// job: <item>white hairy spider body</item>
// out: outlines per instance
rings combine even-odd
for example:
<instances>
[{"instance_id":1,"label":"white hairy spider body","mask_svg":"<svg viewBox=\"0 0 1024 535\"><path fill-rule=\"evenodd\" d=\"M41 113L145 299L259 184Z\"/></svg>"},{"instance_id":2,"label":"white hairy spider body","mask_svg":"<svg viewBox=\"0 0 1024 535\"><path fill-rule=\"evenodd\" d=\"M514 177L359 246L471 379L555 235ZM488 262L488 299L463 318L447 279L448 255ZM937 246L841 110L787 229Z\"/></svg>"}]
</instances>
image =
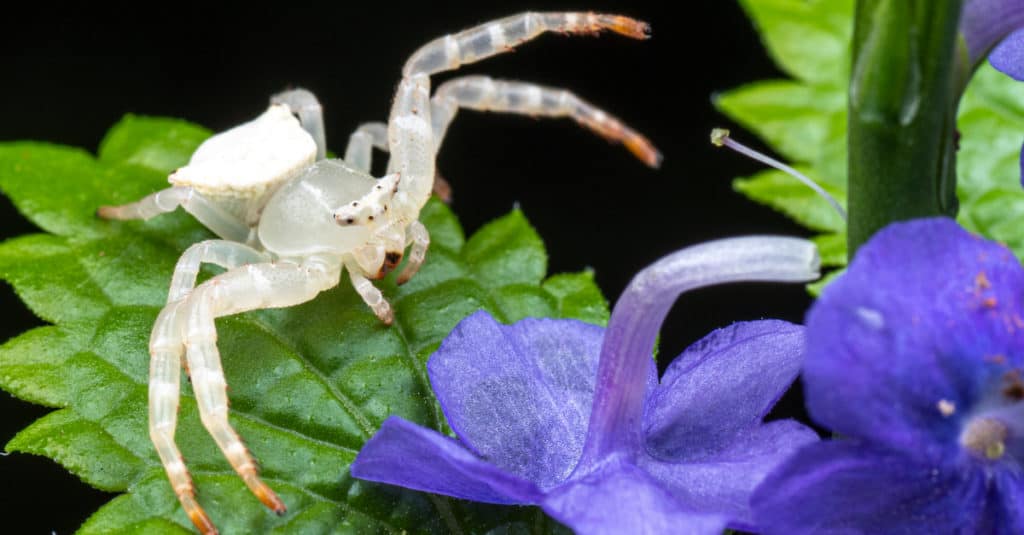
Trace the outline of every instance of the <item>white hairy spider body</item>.
<instances>
[{"instance_id":1,"label":"white hairy spider body","mask_svg":"<svg viewBox=\"0 0 1024 535\"><path fill-rule=\"evenodd\" d=\"M255 119L212 137L202 144L193 154L188 165L173 172L168 178L172 185L193 187L205 195L231 195L239 197L252 197L259 196L300 172L315 161L317 152L316 144L287 106L273 103L267 111Z\"/></svg>"},{"instance_id":2,"label":"white hairy spider body","mask_svg":"<svg viewBox=\"0 0 1024 535\"><path fill-rule=\"evenodd\" d=\"M101 207L98 215L112 219L146 219L182 207L222 239L200 242L185 250L175 268L166 305L154 325L150 342L149 431L173 489L188 516L204 534L217 531L196 499L193 484L174 440L183 356L203 423L239 476L265 505L282 515L286 506L257 475L256 463L228 421L226 386L216 342L215 318L251 310L293 306L337 285L346 270L357 293L384 323L392 322L392 308L371 281L391 272L410 246L409 259L397 282L401 284L414 275L424 261L430 235L417 217L430 196L435 176L434 156L459 107L540 116L571 118L612 141L620 142L651 166L657 165L661 157L645 138L610 115L563 90L478 76L457 78L441 85L431 98L429 75L507 51L545 32L588 33L610 30L635 38L646 37L647 25L626 17L585 13L522 13L437 39L414 52L404 67L387 124L365 123L351 135L344 159L324 160L325 144L320 105L310 92L298 89L275 96L269 109L256 119L210 138L197 149L189 163L169 176L173 186L126 205ZM369 174L373 147L391 152L386 176L377 180ZM228 270L197 286L196 277L202 263L218 265Z\"/></svg>"}]
</instances>

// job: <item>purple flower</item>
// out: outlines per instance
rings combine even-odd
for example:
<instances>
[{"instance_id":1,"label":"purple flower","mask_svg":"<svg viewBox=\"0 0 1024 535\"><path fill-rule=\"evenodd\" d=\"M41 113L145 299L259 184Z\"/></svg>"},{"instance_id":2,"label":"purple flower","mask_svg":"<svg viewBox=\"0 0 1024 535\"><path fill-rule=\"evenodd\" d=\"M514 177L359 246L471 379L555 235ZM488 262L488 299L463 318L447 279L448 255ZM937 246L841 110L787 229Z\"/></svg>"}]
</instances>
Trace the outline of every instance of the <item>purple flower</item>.
<instances>
[{"instance_id":1,"label":"purple flower","mask_svg":"<svg viewBox=\"0 0 1024 535\"><path fill-rule=\"evenodd\" d=\"M810 415L843 438L806 446L766 478L753 497L757 524L768 534L831 533L1024 533L1024 282L1024 270L1006 247L969 234L951 220L938 218L895 224L882 230L858 252L846 274L827 287L808 315L804 384Z\"/></svg>"},{"instance_id":2,"label":"purple flower","mask_svg":"<svg viewBox=\"0 0 1024 535\"><path fill-rule=\"evenodd\" d=\"M1020 0L968 0L964 6L960 26L967 45L970 65L976 65L987 55L995 68L1018 80L1024 81L1024 3Z\"/></svg>"},{"instance_id":3,"label":"purple flower","mask_svg":"<svg viewBox=\"0 0 1024 535\"><path fill-rule=\"evenodd\" d=\"M358 455L350 470L355 477L487 503L537 505L580 533L720 533L724 526L751 527L750 495L763 476L795 449L818 439L810 429L790 420L762 423L762 419L794 379L802 362L803 328L777 320L739 323L709 334L670 365L659 385L652 353L660 325L681 291L732 281L807 281L817 277L817 255L810 242L787 238L736 238L695 246L666 257L637 274L616 305L607 329L572 320L528 319L502 326L482 311L463 320L430 359L427 371L456 440L392 415Z\"/></svg>"}]
</instances>

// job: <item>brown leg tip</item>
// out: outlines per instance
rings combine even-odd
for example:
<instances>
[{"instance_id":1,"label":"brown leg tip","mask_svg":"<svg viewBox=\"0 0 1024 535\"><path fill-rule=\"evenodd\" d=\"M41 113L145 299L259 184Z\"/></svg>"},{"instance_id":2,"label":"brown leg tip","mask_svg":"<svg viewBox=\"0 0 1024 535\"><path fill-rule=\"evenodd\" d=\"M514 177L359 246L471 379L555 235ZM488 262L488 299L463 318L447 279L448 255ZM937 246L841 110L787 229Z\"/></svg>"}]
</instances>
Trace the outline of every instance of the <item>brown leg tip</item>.
<instances>
[{"instance_id":1,"label":"brown leg tip","mask_svg":"<svg viewBox=\"0 0 1024 535\"><path fill-rule=\"evenodd\" d=\"M629 151L651 168L659 169L662 159L662 155L647 139L639 135L624 139L624 144Z\"/></svg>"},{"instance_id":2,"label":"brown leg tip","mask_svg":"<svg viewBox=\"0 0 1024 535\"><path fill-rule=\"evenodd\" d=\"M648 39L651 34L651 29L648 23L624 16L614 15L600 15L599 19L603 26L611 31L631 38L640 39Z\"/></svg>"},{"instance_id":3,"label":"brown leg tip","mask_svg":"<svg viewBox=\"0 0 1024 535\"><path fill-rule=\"evenodd\" d=\"M110 206L101 206L95 211L95 216L102 219L111 219L113 216L112 212L114 207Z\"/></svg>"},{"instance_id":4,"label":"brown leg tip","mask_svg":"<svg viewBox=\"0 0 1024 535\"><path fill-rule=\"evenodd\" d=\"M217 535L219 532L205 512L194 499L182 499L182 503L185 508L187 515L200 533L204 535Z\"/></svg>"},{"instance_id":5,"label":"brown leg tip","mask_svg":"<svg viewBox=\"0 0 1024 535\"><path fill-rule=\"evenodd\" d=\"M287 508L283 502L269 487L262 483L257 489L254 489L254 493L259 500L263 504L277 515L282 516L287 512Z\"/></svg>"}]
</instances>

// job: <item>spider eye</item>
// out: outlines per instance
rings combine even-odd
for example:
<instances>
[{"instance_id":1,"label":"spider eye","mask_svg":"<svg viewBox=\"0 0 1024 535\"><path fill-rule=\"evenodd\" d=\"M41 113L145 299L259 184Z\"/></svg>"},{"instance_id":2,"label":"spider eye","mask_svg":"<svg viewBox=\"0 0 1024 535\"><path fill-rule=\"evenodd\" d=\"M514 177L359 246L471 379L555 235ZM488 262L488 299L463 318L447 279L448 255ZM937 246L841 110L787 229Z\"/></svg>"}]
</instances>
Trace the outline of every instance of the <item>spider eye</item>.
<instances>
[{"instance_id":1,"label":"spider eye","mask_svg":"<svg viewBox=\"0 0 1024 535\"><path fill-rule=\"evenodd\" d=\"M345 220L347 224L353 224L354 222L354 218L350 217Z\"/></svg>"}]
</instances>

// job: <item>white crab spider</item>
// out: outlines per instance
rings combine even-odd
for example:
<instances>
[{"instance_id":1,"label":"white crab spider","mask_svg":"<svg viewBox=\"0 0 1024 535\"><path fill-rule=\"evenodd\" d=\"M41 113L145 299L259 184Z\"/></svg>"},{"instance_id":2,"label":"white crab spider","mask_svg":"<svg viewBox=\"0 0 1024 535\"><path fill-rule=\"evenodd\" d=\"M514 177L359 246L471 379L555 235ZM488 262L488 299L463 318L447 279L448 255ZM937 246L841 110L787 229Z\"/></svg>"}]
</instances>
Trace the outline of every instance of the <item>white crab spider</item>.
<instances>
[{"instance_id":1,"label":"white crab spider","mask_svg":"<svg viewBox=\"0 0 1024 535\"><path fill-rule=\"evenodd\" d=\"M343 160L324 160L324 134L319 103L307 90L294 90L274 97L269 110L255 120L210 138L197 149L189 164L168 177L174 186L127 205L101 207L100 216L113 219L144 219L182 207L223 239L205 241L187 248L176 265L166 305L154 325L150 341L149 432L183 510L204 534L217 530L196 499L193 484L174 440L183 353L203 424L251 491L268 507L282 515L286 506L258 476L255 462L229 423L226 385L216 344L214 318L257 309L294 306L338 284L343 269L347 270L356 291L382 321L391 323L391 307L369 280L382 277L400 261L405 248L411 245L410 259L397 282L408 280L423 263L430 235L417 219L433 188L435 153L458 107L544 116L567 116L611 140L620 142L653 167L661 157L646 139L611 116L566 91L518 82L503 82L480 76L457 78L442 85L431 100L428 76L507 51L545 32L595 33L605 29L636 38L647 37L647 25L626 17L588 13L522 13L437 39L417 50L406 63L387 124L365 124L352 135ZM391 151L387 176L378 180L369 175L372 147ZM196 287L196 277L201 263L217 264L228 270Z\"/></svg>"}]
</instances>

